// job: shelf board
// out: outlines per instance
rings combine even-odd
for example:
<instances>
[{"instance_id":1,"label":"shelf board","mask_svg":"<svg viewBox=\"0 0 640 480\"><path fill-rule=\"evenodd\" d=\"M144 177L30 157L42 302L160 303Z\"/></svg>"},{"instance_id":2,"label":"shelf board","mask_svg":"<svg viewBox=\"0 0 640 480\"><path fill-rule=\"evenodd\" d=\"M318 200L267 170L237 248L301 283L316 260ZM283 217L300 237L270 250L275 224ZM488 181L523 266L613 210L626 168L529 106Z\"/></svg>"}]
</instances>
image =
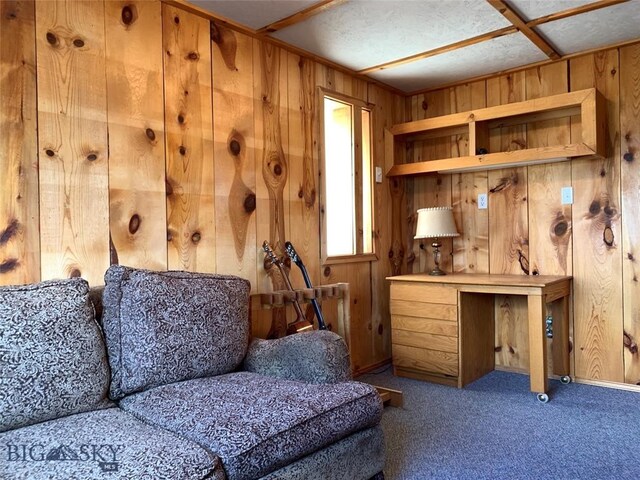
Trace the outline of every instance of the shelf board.
<instances>
[{"instance_id":1,"label":"shelf board","mask_svg":"<svg viewBox=\"0 0 640 480\"><path fill-rule=\"evenodd\" d=\"M534 148L489 154L453 158L394 165L386 175L390 177L425 174L429 173L467 171L496 169L515 164L519 166L560 161L565 161L574 157L597 155L595 151L583 144L570 144L558 146Z\"/></svg>"}]
</instances>

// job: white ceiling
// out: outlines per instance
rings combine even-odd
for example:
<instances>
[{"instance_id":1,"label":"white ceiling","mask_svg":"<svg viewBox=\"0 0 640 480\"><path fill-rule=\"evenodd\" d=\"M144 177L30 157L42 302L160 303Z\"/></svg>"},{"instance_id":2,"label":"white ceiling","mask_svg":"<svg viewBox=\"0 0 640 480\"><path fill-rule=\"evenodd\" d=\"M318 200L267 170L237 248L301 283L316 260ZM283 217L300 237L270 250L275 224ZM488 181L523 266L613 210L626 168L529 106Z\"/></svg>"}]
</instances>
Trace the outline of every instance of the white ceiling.
<instances>
[{"instance_id":1,"label":"white ceiling","mask_svg":"<svg viewBox=\"0 0 640 480\"><path fill-rule=\"evenodd\" d=\"M267 35L357 72L463 41L514 25L486 0L343 0L334 2L315 14ZM367 72L368 76L405 92L418 91L547 60L548 56L521 32L512 28L512 33L420 59ZM561 56L640 39L640 0L629 0L623 3L608 5L609 0L505 0L506 4L525 22L568 10L593 4L607 5L602 8L532 26L533 31L538 34ZM322 2L318 0L192 0L191 3L219 17L230 19L253 30L257 30Z\"/></svg>"}]
</instances>

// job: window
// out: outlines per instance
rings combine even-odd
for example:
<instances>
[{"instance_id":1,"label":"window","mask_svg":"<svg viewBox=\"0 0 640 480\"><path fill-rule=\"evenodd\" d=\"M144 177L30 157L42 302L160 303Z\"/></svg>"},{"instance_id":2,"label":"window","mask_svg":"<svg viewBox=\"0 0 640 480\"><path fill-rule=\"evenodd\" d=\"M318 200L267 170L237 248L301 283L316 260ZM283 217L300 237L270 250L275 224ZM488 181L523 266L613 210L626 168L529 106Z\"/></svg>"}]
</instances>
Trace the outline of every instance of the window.
<instances>
[{"instance_id":1,"label":"window","mask_svg":"<svg viewBox=\"0 0 640 480\"><path fill-rule=\"evenodd\" d=\"M323 164L322 175L323 188L322 255L324 262L338 261L361 260L363 256L373 256L372 183L371 111L370 106L359 100L328 92L322 91Z\"/></svg>"}]
</instances>

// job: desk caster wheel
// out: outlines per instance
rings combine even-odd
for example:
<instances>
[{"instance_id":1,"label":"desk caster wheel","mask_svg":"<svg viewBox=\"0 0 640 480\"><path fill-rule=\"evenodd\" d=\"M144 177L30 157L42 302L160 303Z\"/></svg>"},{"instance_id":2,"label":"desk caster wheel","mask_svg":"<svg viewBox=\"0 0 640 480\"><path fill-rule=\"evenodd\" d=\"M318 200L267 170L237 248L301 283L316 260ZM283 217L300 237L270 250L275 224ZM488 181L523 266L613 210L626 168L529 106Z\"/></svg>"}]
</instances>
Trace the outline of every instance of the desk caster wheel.
<instances>
[{"instance_id":1,"label":"desk caster wheel","mask_svg":"<svg viewBox=\"0 0 640 480\"><path fill-rule=\"evenodd\" d=\"M542 403L547 403L549 400L549 398L547 394L545 393L538 393L537 396L536 395L538 401Z\"/></svg>"},{"instance_id":2,"label":"desk caster wheel","mask_svg":"<svg viewBox=\"0 0 640 480\"><path fill-rule=\"evenodd\" d=\"M562 384L566 384L564 385L570 384L572 380L570 376L568 375L563 375L565 376L561 376L560 380Z\"/></svg>"}]
</instances>

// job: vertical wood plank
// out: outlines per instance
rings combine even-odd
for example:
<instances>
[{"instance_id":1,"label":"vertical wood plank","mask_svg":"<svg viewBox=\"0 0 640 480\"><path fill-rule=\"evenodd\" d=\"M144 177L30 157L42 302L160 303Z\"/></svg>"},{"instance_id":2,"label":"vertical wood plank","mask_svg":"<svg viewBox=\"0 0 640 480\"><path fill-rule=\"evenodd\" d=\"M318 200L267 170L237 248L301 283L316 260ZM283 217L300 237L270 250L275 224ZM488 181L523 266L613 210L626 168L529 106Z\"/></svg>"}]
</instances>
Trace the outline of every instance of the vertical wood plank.
<instances>
[{"instance_id":1,"label":"vertical wood plank","mask_svg":"<svg viewBox=\"0 0 640 480\"><path fill-rule=\"evenodd\" d=\"M529 274L527 191L527 167L516 168L492 170L488 172L489 202L489 273ZM495 303L496 333L496 364L522 370L528 369L528 337L526 328L527 316L526 299L515 297L496 295ZM523 71L487 80L487 107L525 100L525 77ZM489 152L520 150L526 147L526 131L522 125L492 130L489 139Z\"/></svg>"},{"instance_id":2,"label":"vertical wood plank","mask_svg":"<svg viewBox=\"0 0 640 480\"><path fill-rule=\"evenodd\" d=\"M106 72L109 143L109 179L111 262L149 269L162 270L167 269L165 167L161 4L152 2L105 1Z\"/></svg>"},{"instance_id":3,"label":"vertical wood plank","mask_svg":"<svg viewBox=\"0 0 640 480\"><path fill-rule=\"evenodd\" d=\"M0 110L0 195L0 285L6 285L30 283L40 281L40 248L36 114L35 33L34 1L2 1L0 5L0 96L3 104Z\"/></svg>"},{"instance_id":4,"label":"vertical wood plank","mask_svg":"<svg viewBox=\"0 0 640 480\"><path fill-rule=\"evenodd\" d=\"M286 157L284 147L287 138L286 107L287 64L286 53L271 44L254 40L254 119L256 143L256 172L260 172L256 181L256 189L257 241L260 247L264 240L268 240L277 256L284 259L284 244L287 236L286 221L288 217L288 189L289 163ZM287 288L276 267L264 261L264 256L261 252L257 260L258 291L263 292ZM270 338L282 336L286 333L286 312L274 308L269 333ZM265 318L259 321L264 324Z\"/></svg>"},{"instance_id":5,"label":"vertical wood plank","mask_svg":"<svg viewBox=\"0 0 640 480\"><path fill-rule=\"evenodd\" d=\"M562 205L560 195L561 188L571 186L571 162L561 162L528 166L529 230L530 273L534 275L572 275L571 205ZM526 95L527 100L569 92L567 62L558 62L525 71ZM553 120L531 123L527 128L527 143L530 148L571 143L570 118L561 118ZM573 328L571 324L569 336L557 335L553 341L562 341L571 342ZM551 373L554 368L553 359L556 355L549 355L548 367ZM550 312L553 317L560 315L560 311ZM567 346L559 346L554 350L563 351ZM551 349L552 340L548 340L548 345Z\"/></svg>"},{"instance_id":6,"label":"vertical wood plank","mask_svg":"<svg viewBox=\"0 0 640 480\"><path fill-rule=\"evenodd\" d=\"M253 292L257 292L257 250L256 229L255 158L253 84L253 42L251 38L233 31L220 24L212 22L212 59L215 178L216 258L217 272L241 276L251 282Z\"/></svg>"},{"instance_id":7,"label":"vertical wood plank","mask_svg":"<svg viewBox=\"0 0 640 480\"><path fill-rule=\"evenodd\" d=\"M574 244L580 245L580 254L574 258L574 297L575 375L580 378L620 382L624 381L623 348L622 258L620 223L620 183L619 66L617 50L608 50L570 60L571 91L593 87L597 87L607 100L607 158L602 160L584 159L572 160L572 174L574 190L573 219Z\"/></svg>"},{"instance_id":8,"label":"vertical wood plank","mask_svg":"<svg viewBox=\"0 0 640 480\"><path fill-rule=\"evenodd\" d=\"M211 94L211 65L210 26L207 20L163 3L163 39L164 55L167 200L167 215L168 267L172 269L206 272L215 272L216 266L214 208L214 181Z\"/></svg>"},{"instance_id":9,"label":"vertical wood plank","mask_svg":"<svg viewBox=\"0 0 640 480\"><path fill-rule=\"evenodd\" d=\"M318 97L315 87L316 63L308 59L288 54L288 103L290 182L291 204L290 219L291 233L289 238L303 261L313 285L319 284L320 276L320 241L319 236L320 228L319 221L320 215L318 198L319 186L319 171L317 150L314 146L314 134L317 129L317 107ZM304 280L298 268L292 266L291 277L293 285L304 286Z\"/></svg>"},{"instance_id":10,"label":"vertical wood plank","mask_svg":"<svg viewBox=\"0 0 640 480\"><path fill-rule=\"evenodd\" d=\"M488 242L488 209L479 209L477 203L478 194L488 194L487 172L477 172L452 174L452 203L454 215L460 236L453 239L453 271L457 273L488 273L489 269ZM451 89L450 99L452 112L459 112L486 107L486 81L481 81L457 87ZM458 135L452 139L452 156L458 156L468 155L468 134Z\"/></svg>"},{"instance_id":11,"label":"vertical wood plank","mask_svg":"<svg viewBox=\"0 0 640 480\"><path fill-rule=\"evenodd\" d=\"M88 1L60 1L36 2L36 29L38 100L38 127L40 178L41 267L42 279L81 276L93 284L102 284L104 273L109 265L109 231L108 170L104 28L104 5Z\"/></svg>"},{"instance_id":12,"label":"vertical wood plank","mask_svg":"<svg viewBox=\"0 0 640 480\"><path fill-rule=\"evenodd\" d=\"M637 349L640 338L640 261L640 43L620 49L620 118L622 163L621 167L622 189L622 207L623 261L624 327L623 331L625 382L640 385L640 354Z\"/></svg>"}]
</instances>

